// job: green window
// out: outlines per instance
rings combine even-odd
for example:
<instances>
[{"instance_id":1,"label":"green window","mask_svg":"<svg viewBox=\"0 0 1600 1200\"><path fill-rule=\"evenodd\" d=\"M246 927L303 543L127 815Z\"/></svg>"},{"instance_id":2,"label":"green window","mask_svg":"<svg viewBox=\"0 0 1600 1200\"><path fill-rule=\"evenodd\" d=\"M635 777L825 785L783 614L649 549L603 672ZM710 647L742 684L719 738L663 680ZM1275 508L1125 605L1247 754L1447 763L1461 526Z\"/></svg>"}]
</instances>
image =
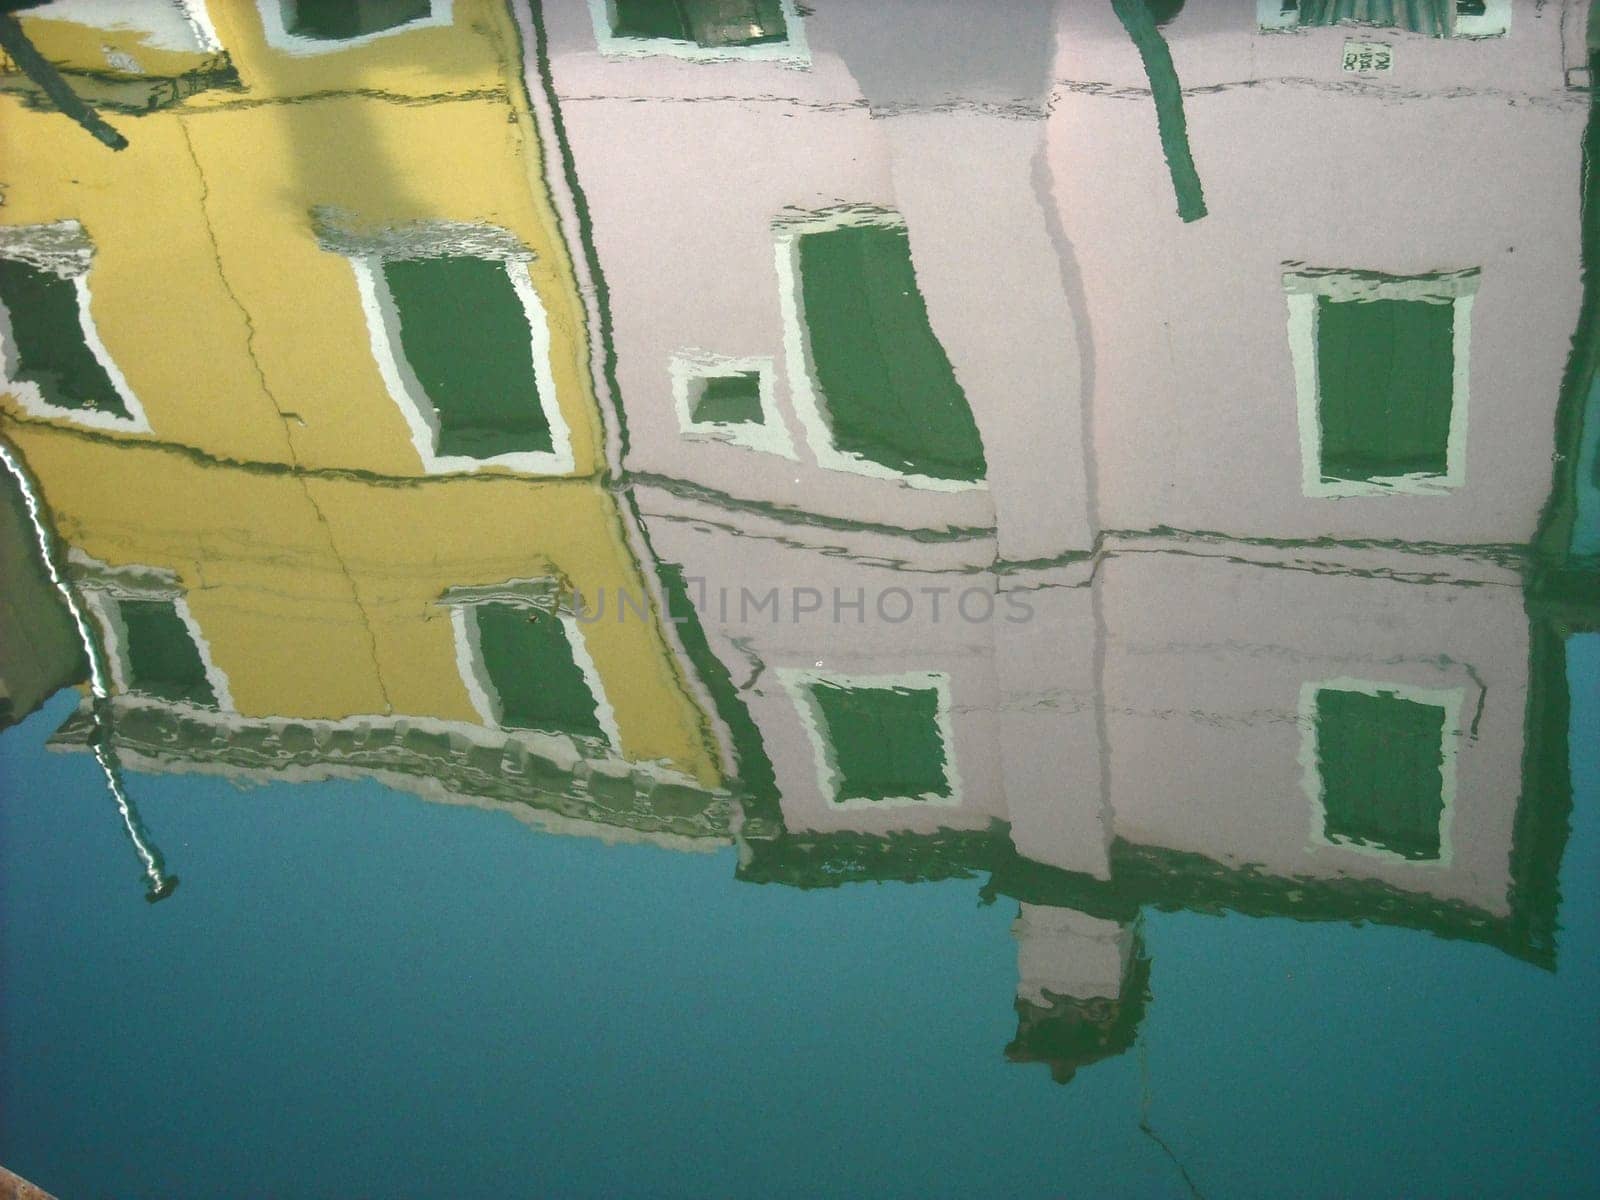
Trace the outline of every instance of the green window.
<instances>
[{"instance_id":1,"label":"green window","mask_svg":"<svg viewBox=\"0 0 1600 1200\"><path fill-rule=\"evenodd\" d=\"M938 721L938 694L935 690L898 687L854 687L818 682L811 686L836 771L836 801L951 795L945 748Z\"/></svg>"},{"instance_id":2,"label":"green window","mask_svg":"<svg viewBox=\"0 0 1600 1200\"><path fill-rule=\"evenodd\" d=\"M916 279L905 229L879 225L858 225L801 235L797 244L801 295L819 401L835 447L896 471L946 479L975 481L985 476L986 464L977 426L944 350L934 335Z\"/></svg>"},{"instance_id":3,"label":"green window","mask_svg":"<svg viewBox=\"0 0 1600 1200\"><path fill-rule=\"evenodd\" d=\"M528 318L503 262L468 256L385 261L381 269L398 314L403 353L437 418L436 453L485 459L506 453L553 450L553 434L540 402L533 365Z\"/></svg>"},{"instance_id":4,"label":"green window","mask_svg":"<svg viewBox=\"0 0 1600 1200\"><path fill-rule=\"evenodd\" d=\"M322 40L343 40L388 30L431 15L431 3L427 0L284 0L285 25L288 32L298 36Z\"/></svg>"},{"instance_id":5,"label":"green window","mask_svg":"<svg viewBox=\"0 0 1600 1200\"><path fill-rule=\"evenodd\" d=\"M704 48L749 46L786 41L788 32L780 0L612 0L612 32L617 37L653 38L692 42Z\"/></svg>"},{"instance_id":6,"label":"green window","mask_svg":"<svg viewBox=\"0 0 1600 1200\"><path fill-rule=\"evenodd\" d=\"M692 418L696 423L761 424L764 420L761 404L759 373L751 371L724 376L711 377L698 381L698 390L691 407Z\"/></svg>"},{"instance_id":7,"label":"green window","mask_svg":"<svg viewBox=\"0 0 1600 1200\"><path fill-rule=\"evenodd\" d=\"M1367 693L1324 688L1317 693L1315 721L1318 768L1322 783L1327 838L1382 848L1411 860L1433 860L1441 857L1440 820L1443 810L1443 742L1445 711L1442 707L1402 698L1393 692Z\"/></svg>"},{"instance_id":8,"label":"green window","mask_svg":"<svg viewBox=\"0 0 1600 1200\"><path fill-rule=\"evenodd\" d=\"M190 629L171 600L122 599L117 601L124 640L123 650L128 672L128 686L131 691L171 701L216 707L217 699Z\"/></svg>"},{"instance_id":9,"label":"green window","mask_svg":"<svg viewBox=\"0 0 1600 1200\"><path fill-rule=\"evenodd\" d=\"M1323 295L1317 298L1318 417L1321 431L1321 471L1324 478L1366 482L1410 474L1445 475L1454 391L1454 306L1447 300L1335 300Z\"/></svg>"},{"instance_id":10,"label":"green window","mask_svg":"<svg viewBox=\"0 0 1600 1200\"><path fill-rule=\"evenodd\" d=\"M73 281L19 260L0 258L0 299L9 317L13 360L8 366L11 380L36 384L45 403L72 410L107 412L126 419L131 415L104 368L87 344L79 313L77 289Z\"/></svg>"},{"instance_id":11,"label":"green window","mask_svg":"<svg viewBox=\"0 0 1600 1200\"><path fill-rule=\"evenodd\" d=\"M499 705L499 722L502 727L560 733L603 740L605 736L598 718L596 700L577 661L565 627L559 618L522 605L489 602L476 605L470 610L476 622L481 658Z\"/></svg>"}]
</instances>

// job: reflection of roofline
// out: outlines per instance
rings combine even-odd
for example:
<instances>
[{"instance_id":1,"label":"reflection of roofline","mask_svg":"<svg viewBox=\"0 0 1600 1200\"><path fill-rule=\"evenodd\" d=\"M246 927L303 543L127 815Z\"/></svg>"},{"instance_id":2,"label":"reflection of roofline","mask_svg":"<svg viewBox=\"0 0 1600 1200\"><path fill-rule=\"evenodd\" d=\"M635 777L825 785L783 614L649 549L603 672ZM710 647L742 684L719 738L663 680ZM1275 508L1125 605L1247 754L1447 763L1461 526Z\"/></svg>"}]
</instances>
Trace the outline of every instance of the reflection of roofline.
<instances>
[{"instance_id":1,"label":"reflection of roofline","mask_svg":"<svg viewBox=\"0 0 1600 1200\"><path fill-rule=\"evenodd\" d=\"M375 717L338 721L226 717L159 704L119 701L115 710L114 742L129 767L137 769L210 772L262 781L367 777L439 800L512 806L538 811L525 819L558 832L581 832L630 841L622 831L674 846L683 839L728 839L730 796L697 786L676 772L606 760L561 761L541 751L536 735L420 719ZM82 709L68 719L47 743L54 749L87 749L94 731L90 716Z\"/></svg>"},{"instance_id":2,"label":"reflection of roofline","mask_svg":"<svg viewBox=\"0 0 1600 1200\"><path fill-rule=\"evenodd\" d=\"M1364 922L1423 930L1444 938L1478 941L1544 967L1554 967L1555 943L1542 932L1553 927L1553 911L1540 915L1555 897L1518 886L1517 879L1552 874L1553 867L1519 862L1523 840L1514 853L1510 916L1498 916L1468 904L1409 891L1375 880L1271 875L1254 866L1231 866L1198 854L1113 840L1110 852L1111 878L1106 880L1033 862L1016 853L1004 824L996 821L988 831L876 836L853 833L788 834L770 841L748 843L738 872L741 880L813 888L865 881L917 882L990 875L980 894L986 903L1003 894L1025 902L1069 908L1108 920L1130 921L1144 908L1283 917L1305 920Z\"/></svg>"}]
</instances>

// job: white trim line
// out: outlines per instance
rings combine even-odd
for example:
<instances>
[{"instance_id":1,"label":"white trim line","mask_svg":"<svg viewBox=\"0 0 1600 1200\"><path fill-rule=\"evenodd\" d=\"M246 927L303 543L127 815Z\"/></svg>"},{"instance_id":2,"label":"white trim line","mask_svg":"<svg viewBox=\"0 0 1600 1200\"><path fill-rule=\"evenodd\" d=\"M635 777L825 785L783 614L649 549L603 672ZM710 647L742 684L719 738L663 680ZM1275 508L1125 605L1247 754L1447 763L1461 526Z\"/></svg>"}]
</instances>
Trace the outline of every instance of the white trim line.
<instances>
[{"instance_id":1,"label":"white trim line","mask_svg":"<svg viewBox=\"0 0 1600 1200\"><path fill-rule=\"evenodd\" d=\"M151 429L144 410L100 336L91 312L91 296L86 272L70 276L75 293L80 331L86 346L102 368L129 414L126 418L110 412L74 408L48 402L36 383L15 379L12 374L20 360L20 348L16 344L9 311L0 300L0 387L11 394L30 416L63 420L82 426L116 432L149 433Z\"/></svg>"},{"instance_id":2,"label":"white trim line","mask_svg":"<svg viewBox=\"0 0 1600 1200\"><path fill-rule=\"evenodd\" d=\"M798 242L802 235L855 226L905 227L904 219L897 213L871 206L854 206L795 220L785 219L774 225L775 266L777 271L785 357L793 409L819 467L899 482L921 490L952 493L987 489L986 480L953 480L900 472L835 446L816 391L808 331L804 319L804 305L799 282Z\"/></svg>"},{"instance_id":3,"label":"white trim line","mask_svg":"<svg viewBox=\"0 0 1600 1200\"><path fill-rule=\"evenodd\" d=\"M705 441L720 441L798 461L790 433L776 400L773 361L770 357L737 358L698 351L683 351L672 358L669 368L674 406L680 430L686 438ZM757 373L761 423L742 422L696 421L693 416L693 385L699 381L750 373Z\"/></svg>"},{"instance_id":4,"label":"white trim line","mask_svg":"<svg viewBox=\"0 0 1600 1200\"><path fill-rule=\"evenodd\" d=\"M453 0L430 0L431 16L410 21L392 28L345 39L310 38L290 33L284 23L281 0L256 0L267 42L272 48L291 55L302 56L325 54L368 44L387 37L428 28L444 27L453 24Z\"/></svg>"},{"instance_id":5,"label":"white trim line","mask_svg":"<svg viewBox=\"0 0 1600 1200\"><path fill-rule=\"evenodd\" d=\"M1445 277L1352 282L1352 277L1335 273L1301 273L1289 270L1283 277L1288 309L1287 329L1294 375L1302 472L1302 494L1309 498L1338 498L1391 495L1438 496L1464 486L1470 390L1471 314L1478 275L1471 273ZM1364 480L1345 480L1323 476L1322 463L1318 329L1318 298L1352 293L1357 289L1369 299L1421 300L1450 305L1452 312L1452 396L1446 447L1446 467L1443 475L1421 472Z\"/></svg>"},{"instance_id":6,"label":"white trim line","mask_svg":"<svg viewBox=\"0 0 1600 1200\"><path fill-rule=\"evenodd\" d=\"M1310 842L1314 848L1332 847L1414 867L1438 868L1453 865L1452 837L1457 784L1457 746L1462 732L1460 719L1464 696L1462 688L1428 689L1393 683L1339 677L1303 683L1299 703L1299 722L1302 734L1300 753L1303 789L1310 803ZM1374 697L1387 693L1404 700L1443 709L1444 715L1441 733L1441 796L1443 803L1439 828L1440 856L1419 861L1376 846L1353 842L1327 834L1323 782L1318 762L1317 697L1321 691L1355 692Z\"/></svg>"},{"instance_id":7,"label":"white trim line","mask_svg":"<svg viewBox=\"0 0 1600 1200\"><path fill-rule=\"evenodd\" d=\"M183 16L192 29L199 49L212 53L222 51L223 47L208 9L206 0L173 0Z\"/></svg>"},{"instance_id":8,"label":"white trim line","mask_svg":"<svg viewBox=\"0 0 1600 1200\"><path fill-rule=\"evenodd\" d=\"M399 313L382 273L383 260L377 257L350 257L367 325L372 352L387 389L399 406L425 471L430 474L473 472L493 465L528 474L564 476L574 474L575 466L570 433L560 411L550 358L550 336L546 312L523 262L511 260L501 263L522 306L530 337L531 361L539 404L551 432L552 451L521 451L480 458L463 455L442 455L437 452L438 420L435 409L405 358L402 347Z\"/></svg>"},{"instance_id":9,"label":"white trim line","mask_svg":"<svg viewBox=\"0 0 1600 1200\"><path fill-rule=\"evenodd\" d=\"M794 704L813 748L819 792L829 807L836 810L867 810L913 806L954 808L962 805L962 787L956 763L949 675L939 672L911 672L889 675L850 675L814 669L779 668L776 674ZM812 688L819 683L846 689L901 689L936 692L936 724L945 754L944 771L949 790L947 797L933 794L875 799L855 798L843 800L838 798L840 776Z\"/></svg>"},{"instance_id":10,"label":"white trim line","mask_svg":"<svg viewBox=\"0 0 1600 1200\"><path fill-rule=\"evenodd\" d=\"M609 58L635 58L662 55L695 62L767 62L796 69L810 69L811 57L805 34L804 21L794 0L779 0L786 27L786 40L747 46L703 47L692 41L669 38L619 37L613 33L614 4L609 0L588 0L597 46L601 54Z\"/></svg>"}]
</instances>

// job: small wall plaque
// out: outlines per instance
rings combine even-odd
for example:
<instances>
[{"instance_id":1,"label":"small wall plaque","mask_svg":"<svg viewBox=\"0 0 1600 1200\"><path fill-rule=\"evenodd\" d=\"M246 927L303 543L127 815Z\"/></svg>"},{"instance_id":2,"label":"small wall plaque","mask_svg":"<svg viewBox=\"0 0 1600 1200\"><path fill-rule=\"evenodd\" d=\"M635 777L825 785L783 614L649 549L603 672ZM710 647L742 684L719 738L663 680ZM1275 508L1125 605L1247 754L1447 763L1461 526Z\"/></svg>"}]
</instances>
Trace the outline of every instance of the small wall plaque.
<instances>
[{"instance_id":1,"label":"small wall plaque","mask_svg":"<svg viewBox=\"0 0 1600 1200\"><path fill-rule=\"evenodd\" d=\"M1393 61L1392 45L1385 43L1347 40L1344 46L1342 62L1344 72L1355 73L1387 72L1392 69Z\"/></svg>"}]
</instances>

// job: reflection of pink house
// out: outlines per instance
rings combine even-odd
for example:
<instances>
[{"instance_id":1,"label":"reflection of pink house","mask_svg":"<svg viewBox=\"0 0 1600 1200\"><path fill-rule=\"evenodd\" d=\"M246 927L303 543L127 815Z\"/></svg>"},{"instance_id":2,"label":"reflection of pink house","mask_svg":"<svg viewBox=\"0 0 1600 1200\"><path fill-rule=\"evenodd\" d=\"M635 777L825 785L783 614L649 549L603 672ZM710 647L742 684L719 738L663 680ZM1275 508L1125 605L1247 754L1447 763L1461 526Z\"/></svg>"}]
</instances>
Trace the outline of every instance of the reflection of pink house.
<instances>
[{"instance_id":1,"label":"reflection of pink house","mask_svg":"<svg viewBox=\"0 0 1600 1200\"><path fill-rule=\"evenodd\" d=\"M1189 6L1165 26L1209 215L1188 225L1178 221L1145 66L1110 5L906 6L772 5L789 40L747 47L608 37L604 1L546 5L552 76L607 282L631 471L805 513L922 528L995 529L999 559L1031 562L1091 548L1098 534L1165 527L1254 536L1345 536L1465 544L1526 541L1547 484L1553 404L1578 302L1575 190L1550 185L1573 174L1585 103L1572 14L1499 2L1450 17L1455 38L1353 25L1283 30L1294 6L1247 0ZM846 211L904 229L926 314L981 435L988 469L974 487L852 467L819 417L808 327L790 249L795 236ZM1384 425L1385 400L1363 375L1378 337L1394 337L1414 371L1394 386L1429 398L1413 429ZM746 374L758 425L695 420L695 395L718 373ZM1346 72L1345 41L1383 41L1393 64L1385 74Z\"/></svg>"},{"instance_id":2,"label":"reflection of pink house","mask_svg":"<svg viewBox=\"0 0 1600 1200\"><path fill-rule=\"evenodd\" d=\"M1121 530L1164 526L1245 536L1374 538L1465 544L1528 542L1549 484L1555 402L1579 303L1577 181L1587 94L1566 89L1573 25L1563 34L1563 5L1491 5L1511 27L1505 38L1441 38L1363 26L1260 31L1294 6L1234 0L1189 6L1163 30L1183 89L1187 134L1210 214L1188 225L1179 222L1142 61L1108 5L1061 6L1049 141L1050 171L1081 300L1074 314L1093 346L1092 402L1100 527ZM1380 311L1433 319L1438 332L1394 341L1416 370L1404 383L1407 403L1433 386L1440 411L1430 430L1360 429L1364 414L1349 416L1348 440L1418 437L1419 464L1341 471L1321 435L1339 421L1340 358L1380 360L1369 330L1335 328L1341 319ZM1382 74L1344 71L1345 41L1379 41L1392 47L1392 69ZM1386 305L1340 304L1346 299L1389 300Z\"/></svg>"},{"instance_id":3,"label":"reflection of pink house","mask_svg":"<svg viewBox=\"0 0 1600 1200\"><path fill-rule=\"evenodd\" d=\"M781 4L790 48L620 46L604 37L604 3L545 5L551 73L607 292L633 488L655 553L712 591L698 608L707 644L761 740L774 780L783 838L752 851L756 875L800 879L835 838L857 870L862 838L979 838L999 820L1020 857L1155 903L1185 870L1206 895L1241 895L1272 882L1285 909L1355 916L1421 905L1433 927L1513 920L1519 872L1545 870L1512 842L1537 794L1523 798L1524 720L1534 679L1518 574L1487 548L1528 541L1549 484L1554 405L1578 306L1576 165L1586 103L1558 11L1487 4L1509 35L1437 37L1360 26L1281 30L1287 9L1238 0L1188 7L1165 27L1209 216L1180 221L1144 61L1110 5ZM925 315L980 432L987 469L970 487L864 468L818 415L819 334L795 241L852 222L903 231ZM840 695L898 689L918 698L943 765L885 803L857 794L869 768L830 714ZM937 622L925 597L898 623L872 611L891 588L1026 596L1032 621ZM817 590L821 616L739 612L738 597ZM1088 937L1108 964L1130 962L1120 907ZM1346 73L1347 39L1388 45L1388 73ZM1361 763L1381 760L1401 783L1363 809ZM831 598L865 593L866 618L829 619ZM1075 941L1040 917L1040 946ZM1370 381L1374 361L1404 368Z\"/></svg>"}]
</instances>

